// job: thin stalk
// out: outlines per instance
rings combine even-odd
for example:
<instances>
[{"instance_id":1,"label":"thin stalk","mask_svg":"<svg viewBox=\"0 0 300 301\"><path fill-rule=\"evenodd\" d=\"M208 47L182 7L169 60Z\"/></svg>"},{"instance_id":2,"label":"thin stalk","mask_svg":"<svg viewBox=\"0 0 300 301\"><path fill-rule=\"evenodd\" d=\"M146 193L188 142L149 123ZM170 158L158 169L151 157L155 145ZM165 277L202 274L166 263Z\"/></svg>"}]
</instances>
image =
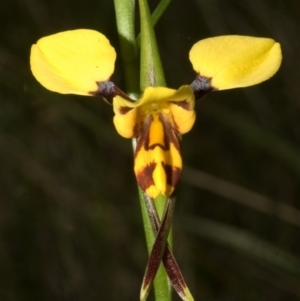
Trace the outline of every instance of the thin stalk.
<instances>
[{"instance_id":1,"label":"thin stalk","mask_svg":"<svg viewBox=\"0 0 300 301\"><path fill-rule=\"evenodd\" d=\"M119 34L120 50L125 81L126 87L126 92L129 97L136 99L138 96L140 91L139 86L139 71L138 56L136 44L135 25L135 4L136 0L114 0L115 9L117 25L118 33Z\"/></svg>"},{"instance_id":2,"label":"thin stalk","mask_svg":"<svg viewBox=\"0 0 300 301\"><path fill-rule=\"evenodd\" d=\"M134 26L134 22L135 0L114 0L119 38L120 42L121 54L126 85L126 91L130 97L137 98L141 89L142 92L147 86L165 86L165 81L164 74L161 63L149 10L147 0L139 0L141 25L141 57L140 80L140 86L138 79L139 74L137 65L138 59L135 33ZM171 301L171 287L165 271L161 265L154 281L154 288L156 301ZM145 232L146 234L147 246L150 253L157 234L152 228L147 211L143 193L139 188L139 193ZM161 220L167 200L163 197L159 197L157 210ZM162 5L170 0L163 0L156 14L159 18L164 10ZM135 149L135 141L133 138L133 146Z\"/></svg>"},{"instance_id":3,"label":"thin stalk","mask_svg":"<svg viewBox=\"0 0 300 301\"><path fill-rule=\"evenodd\" d=\"M160 58L155 35L152 23L148 4L146 0L139 0L140 17L141 27L141 41L140 45L141 55L140 78L140 87L142 91L147 87L152 86L165 86L165 78ZM171 293L171 286L166 272L161 264L157 272L154 282L155 301L171 301L172 298ZM150 255L155 239L155 236L151 226L151 222L148 216L144 198L141 201L143 215L143 219L148 223L144 225L148 249ZM160 197L154 201L158 205L157 210L161 220L167 201L167 197ZM144 196L141 192L139 196Z\"/></svg>"},{"instance_id":4,"label":"thin stalk","mask_svg":"<svg viewBox=\"0 0 300 301\"><path fill-rule=\"evenodd\" d=\"M155 9L151 16L152 26L154 27L163 14L167 8L171 1L172 0L161 0L157 7Z\"/></svg>"},{"instance_id":5,"label":"thin stalk","mask_svg":"<svg viewBox=\"0 0 300 301\"><path fill-rule=\"evenodd\" d=\"M139 0L140 15L141 25L141 52L140 85L142 92L146 87L153 86L165 86L166 84L163 70L160 58L154 31L152 24L149 8L146 0Z\"/></svg>"},{"instance_id":6,"label":"thin stalk","mask_svg":"<svg viewBox=\"0 0 300 301\"><path fill-rule=\"evenodd\" d=\"M171 1L172 0L161 0L153 12L151 16L151 18L152 26L154 27L161 17L169 5ZM140 34L139 34L136 41L138 48L140 45Z\"/></svg>"}]
</instances>

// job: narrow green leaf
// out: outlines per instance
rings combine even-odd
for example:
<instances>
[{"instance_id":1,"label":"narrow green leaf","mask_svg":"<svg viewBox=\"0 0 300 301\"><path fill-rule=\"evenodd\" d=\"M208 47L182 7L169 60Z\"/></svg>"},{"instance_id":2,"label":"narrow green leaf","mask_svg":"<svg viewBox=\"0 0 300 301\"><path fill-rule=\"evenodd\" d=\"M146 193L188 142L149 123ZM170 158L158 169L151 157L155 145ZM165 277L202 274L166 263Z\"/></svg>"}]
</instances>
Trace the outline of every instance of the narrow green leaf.
<instances>
[{"instance_id":1,"label":"narrow green leaf","mask_svg":"<svg viewBox=\"0 0 300 301\"><path fill-rule=\"evenodd\" d=\"M300 153L299 149L287 141L287 140L271 131L260 126L249 118L239 113L228 110L225 106L210 102L206 102L205 105L205 112L209 117L214 119L214 121L226 126L232 130L243 138L248 140L252 143L268 152L272 156L279 159L284 164L294 171L298 178L300 177Z\"/></svg>"},{"instance_id":2,"label":"narrow green leaf","mask_svg":"<svg viewBox=\"0 0 300 301\"><path fill-rule=\"evenodd\" d=\"M223 223L218 222L207 219L189 215L183 219L183 226L189 231L195 235L209 240L246 255L260 262L278 270L297 277L300 278L300 262L299 258L249 233L245 231L236 229Z\"/></svg>"}]
</instances>

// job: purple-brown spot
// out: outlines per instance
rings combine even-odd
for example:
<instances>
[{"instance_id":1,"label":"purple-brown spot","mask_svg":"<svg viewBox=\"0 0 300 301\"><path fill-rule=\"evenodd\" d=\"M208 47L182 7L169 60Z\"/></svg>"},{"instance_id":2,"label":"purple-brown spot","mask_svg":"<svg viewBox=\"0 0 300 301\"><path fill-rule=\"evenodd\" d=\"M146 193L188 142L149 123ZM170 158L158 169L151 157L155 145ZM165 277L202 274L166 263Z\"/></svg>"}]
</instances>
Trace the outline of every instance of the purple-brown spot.
<instances>
[{"instance_id":1,"label":"purple-brown spot","mask_svg":"<svg viewBox=\"0 0 300 301\"><path fill-rule=\"evenodd\" d=\"M131 109L132 111L132 108L126 107L121 107L119 108L119 112L122 116L123 115L127 114Z\"/></svg>"},{"instance_id":2,"label":"purple-brown spot","mask_svg":"<svg viewBox=\"0 0 300 301\"><path fill-rule=\"evenodd\" d=\"M172 103L186 110L190 110L190 102L186 101L188 100L185 100L181 101L172 101Z\"/></svg>"}]
</instances>

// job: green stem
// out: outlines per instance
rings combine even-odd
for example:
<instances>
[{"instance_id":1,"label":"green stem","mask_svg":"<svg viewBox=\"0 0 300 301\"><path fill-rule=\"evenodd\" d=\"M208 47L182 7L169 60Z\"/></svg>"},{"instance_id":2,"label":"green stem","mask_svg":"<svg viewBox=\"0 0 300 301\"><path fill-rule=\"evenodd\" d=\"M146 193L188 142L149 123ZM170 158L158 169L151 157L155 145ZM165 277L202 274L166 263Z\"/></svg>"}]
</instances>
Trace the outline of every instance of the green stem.
<instances>
[{"instance_id":1,"label":"green stem","mask_svg":"<svg viewBox=\"0 0 300 301\"><path fill-rule=\"evenodd\" d=\"M120 46L120 50L123 68L126 87L126 91L129 96L134 99L138 98L140 90L139 87L139 73L138 56L136 44L135 27L135 4L136 0L114 0L115 9L118 32L119 36Z\"/></svg>"},{"instance_id":2,"label":"green stem","mask_svg":"<svg viewBox=\"0 0 300 301\"><path fill-rule=\"evenodd\" d=\"M140 86L138 79L139 74L138 67L138 59L134 26L134 22L135 0L114 0L121 52L121 56L122 60L127 92L130 97L137 98L141 89L143 91L147 86L165 86L165 80L152 23L148 5L146 0L139 0L141 25L141 67ZM171 287L166 272L161 265L154 280L154 286L156 301L171 301ZM150 254L155 238L155 236L147 212L146 203L144 199L143 193L139 188L139 194L148 250ZM160 197L157 201L157 210L161 219L167 200L165 197ZM158 21L170 0L162 0L156 11L155 15Z\"/></svg>"},{"instance_id":3,"label":"green stem","mask_svg":"<svg viewBox=\"0 0 300 301\"><path fill-rule=\"evenodd\" d=\"M161 0L157 7L156 8L151 16L151 19L153 27L154 27L163 14L167 8L171 1L172 0Z\"/></svg>"},{"instance_id":4,"label":"green stem","mask_svg":"<svg viewBox=\"0 0 300 301\"><path fill-rule=\"evenodd\" d=\"M141 58L140 81L140 85L142 92L146 87L153 86L165 86L166 84L163 70L160 58L154 31L152 24L149 8L146 0L139 0L140 13L141 27Z\"/></svg>"},{"instance_id":5,"label":"green stem","mask_svg":"<svg viewBox=\"0 0 300 301\"><path fill-rule=\"evenodd\" d=\"M165 86L166 83L155 36L148 4L146 0L139 0L140 17L141 27L141 58L140 81L140 87L142 91L147 87L152 86ZM160 265L154 281L154 289L156 301L171 301L171 286L167 275L162 265ZM155 240L155 236L147 213L146 202L144 199L143 193L140 193L140 199L144 224L144 225L149 255L151 251ZM160 196L155 201L160 219L162 217L167 201L167 197Z\"/></svg>"},{"instance_id":6,"label":"green stem","mask_svg":"<svg viewBox=\"0 0 300 301\"><path fill-rule=\"evenodd\" d=\"M151 16L151 18L152 26L154 27L161 17L167 8L171 1L172 0L161 0L158 5L155 9ZM140 42L140 35L138 35L136 43L139 48Z\"/></svg>"}]
</instances>

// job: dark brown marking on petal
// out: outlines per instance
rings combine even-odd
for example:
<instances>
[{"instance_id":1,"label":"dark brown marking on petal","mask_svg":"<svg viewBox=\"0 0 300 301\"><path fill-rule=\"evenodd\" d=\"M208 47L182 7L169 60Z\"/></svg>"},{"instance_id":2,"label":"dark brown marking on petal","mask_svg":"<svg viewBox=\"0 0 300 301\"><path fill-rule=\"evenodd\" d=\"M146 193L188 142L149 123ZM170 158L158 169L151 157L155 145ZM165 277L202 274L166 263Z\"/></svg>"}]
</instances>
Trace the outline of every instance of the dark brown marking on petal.
<instances>
[{"instance_id":1,"label":"dark brown marking on petal","mask_svg":"<svg viewBox=\"0 0 300 301\"><path fill-rule=\"evenodd\" d=\"M158 147L164 150L164 151L168 151L170 148L169 140L167 136L168 136L168 132L169 132L167 128L168 126L168 120L167 122L162 118L160 117L164 114L159 114L159 119L163 127L163 134L162 132L163 138L163 144L159 143L154 143L150 145L150 137L151 133L149 131L148 133L148 137L147 142L145 145L145 149L148 150L152 150Z\"/></svg>"},{"instance_id":2,"label":"dark brown marking on petal","mask_svg":"<svg viewBox=\"0 0 300 301\"><path fill-rule=\"evenodd\" d=\"M146 147L149 143L149 131L151 124L152 120L153 122L153 117L152 115L148 115L141 123L136 126L135 131L137 134L137 141L135 153L136 155L142 147Z\"/></svg>"},{"instance_id":3,"label":"dark brown marking on petal","mask_svg":"<svg viewBox=\"0 0 300 301\"><path fill-rule=\"evenodd\" d=\"M150 141L150 127L153 120L153 116L151 115L147 116L144 121L137 130L140 133L137 137L137 143L136 147L135 156L137 157L140 151L146 153L151 151L157 147L162 149L164 151L164 155L163 161L157 162L157 158L149 158L151 161L145 166L141 166L141 169L136 173L136 177L139 185L145 192L150 186L155 185L153 178L153 173L158 163L163 167L166 174L166 180L168 185L175 188L179 180L181 173L181 168L172 165L173 159L172 160L173 151L180 153L179 135L174 127L170 122L167 116L160 114L159 119L163 127L163 145L160 143L156 143L149 145ZM176 150L170 150L171 143ZM166 164L167 161L170 164Z\"/></svg>"},{"instance_id":4,"label":"dark brown marking on petal","mask_svg":"<svg viewBox=\"0 0 300 301\"><path fill-rule=\"evenodd\" d=\"M169 150L170 148L170 139L173 134L173 130L169 120L167 120L164 114L159 114L159 119L163 126L164 136L164 142L165 150Z\"/></svg>"},{"instance_id":5,"label":"dark brown marking on petal","mask_svg":"<svg viewBox=\"0 0 300 301\"><path fill-rule=\"evenodd\" d=\"M167 184L173 187L176 187L179 181L181 174L181 168L176 167L168 164L166 164L163 162L162 161L162 165L166 174L167 180Z\"/></svg>"},{"instance_id":6,"label":"dark brown marking on petal","mask_svg":"<svg viewBox=\"0 0 300 301\"><path fill-rule=\"evenodd\" d=\"M140 171L136 174L137 181L139 185L142 189L143 191L147 190L150 186L154 185L153 176L153 172L156 167L157 163L153 162L149 164L142 170Z\"/></svg>"},{"instance_id":7,"label":"dark brown marking on petal","mask_svg":"<svg viewBox=\"0 0 300 301\"><path fill-rule=\"evenodd\" d=\"M130 111L131 109L132 111L132 108L126 107L120 107L119 109L119 113L122 115L124 115Z\"/></svg>"},{"instance_id":8,"label":"dark brown marking on petal","mask_svg":"<svg viewBox=\"0 0 300 301\"><path fill-rule=\"evenodd\" d=\"M177 129L175 128L174 127L166 117L164 114L160 114L159 118L163 125L164 131L164 142L167 147L168 151L170 148L170 144L173 143L173 144L178 151L180 151L179 138L180 134L179 136Z\"/></svg>"},{"instance_id":9,"label":"dark brown marking on petal","mask_svg":"<svg viewBox=\"0 0 300 301\"><path fill-rule=\"evenodd\" d=\"M152 150L157 146L161 148L165 151L169 151L171 142L174 145L178 151L180 150L179 141L180 136L176 128L169 121L164 114L160 113L159 115L159 119L162 124L163 128L163 135L164 145L157 143L149 145L150 139L150 132L149 132L151 124L153 120L153 117L150 113L140 124L136 125L134 130L136 134L137 141L136 150L136 155L143 146L147 151Z\"/></svg>"},{"instance_id":10,"label":"dark brown marking on petal","mask_svg":"<svg viewBox=\"0 0 300 301\"><path fill-rule=\"evenodd\" d=\"M147 137L144 144L145 150L152 150L158 147L165 151L171 150L170 149L170 143L173 143L175 147L179 150L179 146L177 134L177 131L172 125L165 115L161 113L159 113L159 121L161 122L163 129L163 134L162 132L163 138L163 144L159 143L154 143L150 145L150 137L151 133L149 132L150 124L149 125ZM152 116L151 123L153 119L153 117Z\"/></svg>"},{"instance_id":11,"label":"dark brown marking on petal","mask_svg":"<svg viewBox=\"0 0 300 301\"><path fill-rule=\"evenodd\" d=\"M165 151L169 150L170 149L161 144L157 143L154 143L156 144L152 144L151 146L148 146L147 150L152 150L156 148L157 147L158 147L164 150Z\"/></svg>"},{"instance_id":12,"label":"dark brown marking on petal","mask_svg":"<svg viewBox=\"0 0 300 301\"><path fill-rule=\"evenodd\" d=\"M190 107L190 102L186 101L188 100L185 100L181 101L172 101L172 103L184 109L189 111L191 110Z\"/></svg>"}]
</instances>

